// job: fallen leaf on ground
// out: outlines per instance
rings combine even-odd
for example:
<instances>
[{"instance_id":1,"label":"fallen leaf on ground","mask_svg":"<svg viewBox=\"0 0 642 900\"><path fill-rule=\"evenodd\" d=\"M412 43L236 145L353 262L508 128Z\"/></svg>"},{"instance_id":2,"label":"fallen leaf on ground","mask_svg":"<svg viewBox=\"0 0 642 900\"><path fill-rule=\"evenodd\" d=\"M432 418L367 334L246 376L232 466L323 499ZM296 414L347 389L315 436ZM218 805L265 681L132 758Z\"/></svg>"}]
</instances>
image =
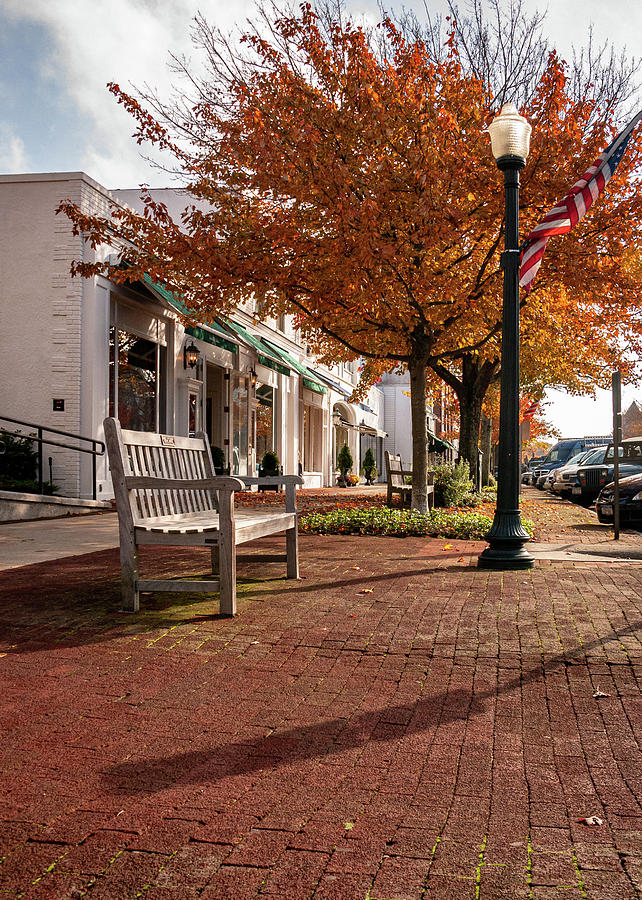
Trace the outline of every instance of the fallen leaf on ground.
<instances>
[{"instance_id":1,"label":"fallen leaf on ground","mask_svg":"<svg viewBox=\"0 0 642 900\"><path fill-rule=\"evenodd\" d=\"M465 557L462 556L458 558L458 561L461 562L465 561Z\"/></svg>"},{"instance_id":2,"label":"fallen leaf on ground","mask_svg":"<svg viewBox=\"0 0 642 900\"><path fill-rule=\"evenodd\" d=\"M599 817L595 815L586 817L579 819L579 822L591 826L600 826L603 824L603 820Z\"/></svg>"},{"instance_id":3,"label":"fallen leaf on ground","mask_svg":"<svg viewBox=\"0 0 642 900\"><path fill-rule=\"evenodd\" d=\"M452 544L447 544L441 549L446 550L452 549Z\"/></svg>"},{"instance_id":4,"label":"fallen leaf on ground","mask_svg":"<svg viewBox=\"0 0 642 900\"><path fill-rule=\"evenodd\" d=\"M593 692L593 697L596 698L604 698L609 696L610 695L602 691L601 691L598 686Z\"/></svg>"},{"instance_id":5,"label":"fallen leaf on ground","mask_svg":"<svg viewBox=\"0 0 642 900\"><path fill-rule=\"evenodd\" d=\"M373 589L364 589L359 592L359 593L364 594L369 593L373 593Z\"/></svg>"},{"instance_id":6,"label":"fallen leaf on ground","mask_svg":"<svg viewBox=\"0 0 642 900\"><path fill-rule=\"evenodd\" d=\"M356 570L360 570L361 567L357 565L353 565L355 566L351 566L350 568Z\"/></svg>"}]
</instances>

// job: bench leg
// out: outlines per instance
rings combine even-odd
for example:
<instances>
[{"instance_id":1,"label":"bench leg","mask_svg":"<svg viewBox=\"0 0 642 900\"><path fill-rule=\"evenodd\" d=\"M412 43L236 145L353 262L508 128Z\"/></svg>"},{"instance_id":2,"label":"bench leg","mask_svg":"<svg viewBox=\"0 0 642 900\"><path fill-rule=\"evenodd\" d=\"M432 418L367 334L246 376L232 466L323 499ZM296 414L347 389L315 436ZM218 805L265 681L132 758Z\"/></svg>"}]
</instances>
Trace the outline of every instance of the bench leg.
<instances>
[{"instance_id":1,"label":"bench leg","mask_svg":"<svg viewBox=\"0 0 642 900\"><path fill-rule=\"evenodd\" d=\"M213 575L219 574L220 570L220 559L219 546L217 545L213 545L211 551L211 570Z\"/></svg>"},{"instance_id":2,"label":"bench leg","mask_svg":"<svg viewBox=\"0 0 642 900\"><path fill-rule=\"evenodd\" d=\"M140 607L139 592L137 586L139 574L138 563L138 552L132 536L121 535L120 546L122 611L138 613Z\"/></svg>"},{"instance_id":3,"label":"bench leg","mask_svg":"<svg viewBox=\"0 0 642 900\"><path fill-rule=\"evenodd\" d=\"M298 542L298 528L296 527L286 530L287 575L288 579L299 579Z\"/></svg>"},{"instance_id":4,"label":"bench leg","mask_svg":"<svg viewBox=\"0 0 642 900\"><path fill-rule=\"evenodd\" d=\"M219 552L220 569L219 573L220 591L220 614L227 616L234 616L236 613L236 549L234 545L227 542L221 542L218 548Z\"/></svg>"}]
</instances>

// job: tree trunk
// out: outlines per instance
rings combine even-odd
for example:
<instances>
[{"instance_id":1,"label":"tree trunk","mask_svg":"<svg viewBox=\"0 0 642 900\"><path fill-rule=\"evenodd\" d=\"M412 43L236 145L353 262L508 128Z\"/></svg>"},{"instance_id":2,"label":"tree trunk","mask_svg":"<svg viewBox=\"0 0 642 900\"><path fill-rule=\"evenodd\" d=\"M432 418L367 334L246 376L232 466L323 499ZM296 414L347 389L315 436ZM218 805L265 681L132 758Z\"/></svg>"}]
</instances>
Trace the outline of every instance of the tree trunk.
<instances>
[{"instance_id":1,"label":"tree trunk","mask_svg":"<svg viewBox=\"0 0 642 900\"><path fill-rule=\"evenodd\" d=\"M471 474L474 478L477 466L482 404L490 384L498 379L500 368L499 361L480 361L477 356L464 356L461 362L462 367L460 376L450 371L440 364L434 364L432 368L454 391L459 401L460 413L459 456L468 462Z\"/></svg>"},{"instance_id":2,"label":"tree trunk","mask_svg":"<svg viewBox=\"0 0 642 900\"><path fill-rule=\"evenodd\" d=\"M482 408L484 396L475 390L471 391L462 390L463 397L459 396L460 412L460 422L459 451L460 457L468 462L471 474L474 479L477 469L477 465Z\"/></svg>"},{"instance_id":3,"label":"tree trunk","mask_svg":"<svg viewBox=\"0 0 642 900\"><path fill-rule=\"evenodd\" d=\"M490 418L482 414L481 431L481 447L483 455L482 460L482 486L487 486L490 482L492 447L492 422Z\"/></svg>"},{"instance_id":4,"label":"tree trunk","mask_svg":"<svg viewBox=\"0 0 642 900\"><path fill-rule=\"evenodd\" d=\"M427 439L426 369L426 363L413 354L409 364L410 380L413 456L412 467L413 472L412 491L412 508L425 514L428 510L427 491L427 472L428 464Z\"/></svg>"}]
</instances>

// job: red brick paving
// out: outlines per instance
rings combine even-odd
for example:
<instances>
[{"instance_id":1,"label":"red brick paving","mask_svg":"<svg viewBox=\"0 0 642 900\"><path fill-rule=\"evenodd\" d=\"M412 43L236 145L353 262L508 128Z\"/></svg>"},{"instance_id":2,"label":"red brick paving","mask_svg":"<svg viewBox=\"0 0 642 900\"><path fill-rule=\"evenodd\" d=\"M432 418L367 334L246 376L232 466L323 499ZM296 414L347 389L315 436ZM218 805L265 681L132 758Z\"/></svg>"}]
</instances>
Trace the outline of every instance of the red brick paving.
<instances>
[{"instance_id":1,"label":"red brick paving","mask_svg":"<svg viewBox=\"0 0 642 900\"><path fill-rule=\"evenodd\" d=\"M240 563L240 614L233 620L219 618L202 596L147 595L137 617L118 613L117 553L110 551L0 573L0 728L0 897L176 900L277 897L287 900L499 900L503 898L626 900L642 896L642 755L640 751L642 656L642 566L538 562L532 572L494 573L475 568L481 545L420 539L305 537L301 539L302 581L285 582L280 564ZM150 572L206 570L207 553L149 551L144 562ZM597 813L605 822L599 828L582 825L578 819Z\"/></svg>"}]
</instances>

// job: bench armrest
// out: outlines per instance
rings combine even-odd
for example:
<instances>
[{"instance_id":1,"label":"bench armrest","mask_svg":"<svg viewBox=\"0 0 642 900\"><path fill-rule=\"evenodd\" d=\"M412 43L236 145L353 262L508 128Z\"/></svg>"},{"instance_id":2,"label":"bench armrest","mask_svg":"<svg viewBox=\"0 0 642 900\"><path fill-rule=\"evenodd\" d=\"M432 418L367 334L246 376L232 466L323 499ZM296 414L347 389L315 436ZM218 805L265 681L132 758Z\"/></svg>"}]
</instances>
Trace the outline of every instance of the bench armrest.
<instances>
[{"instance_id":1,"label":"bench armrest","mask_svg":"<svg viewBox=\"0 0 642 900\"><path fill-rule=\"evenodd\" d=\"M235 476L247 486L252 485L263 485L267 486L295 484L296 485L304 485L304 480L301 476L295 475L276 475L272 476L266 476L260 477L252 476Z\"/></svg>"},{"instance_id":2,"label":"bench armrest","mask_svg":"<svg viewBox=\"0 0 642 900\"><path fill-rule=\"evenodd\" d=\"M125 476L125 484L128 489L187 490L204 490L241 491L245 488L243 482L240 478L226 476L201 479L178 479L149 476Z\"/></svg>"}]
</instances>

